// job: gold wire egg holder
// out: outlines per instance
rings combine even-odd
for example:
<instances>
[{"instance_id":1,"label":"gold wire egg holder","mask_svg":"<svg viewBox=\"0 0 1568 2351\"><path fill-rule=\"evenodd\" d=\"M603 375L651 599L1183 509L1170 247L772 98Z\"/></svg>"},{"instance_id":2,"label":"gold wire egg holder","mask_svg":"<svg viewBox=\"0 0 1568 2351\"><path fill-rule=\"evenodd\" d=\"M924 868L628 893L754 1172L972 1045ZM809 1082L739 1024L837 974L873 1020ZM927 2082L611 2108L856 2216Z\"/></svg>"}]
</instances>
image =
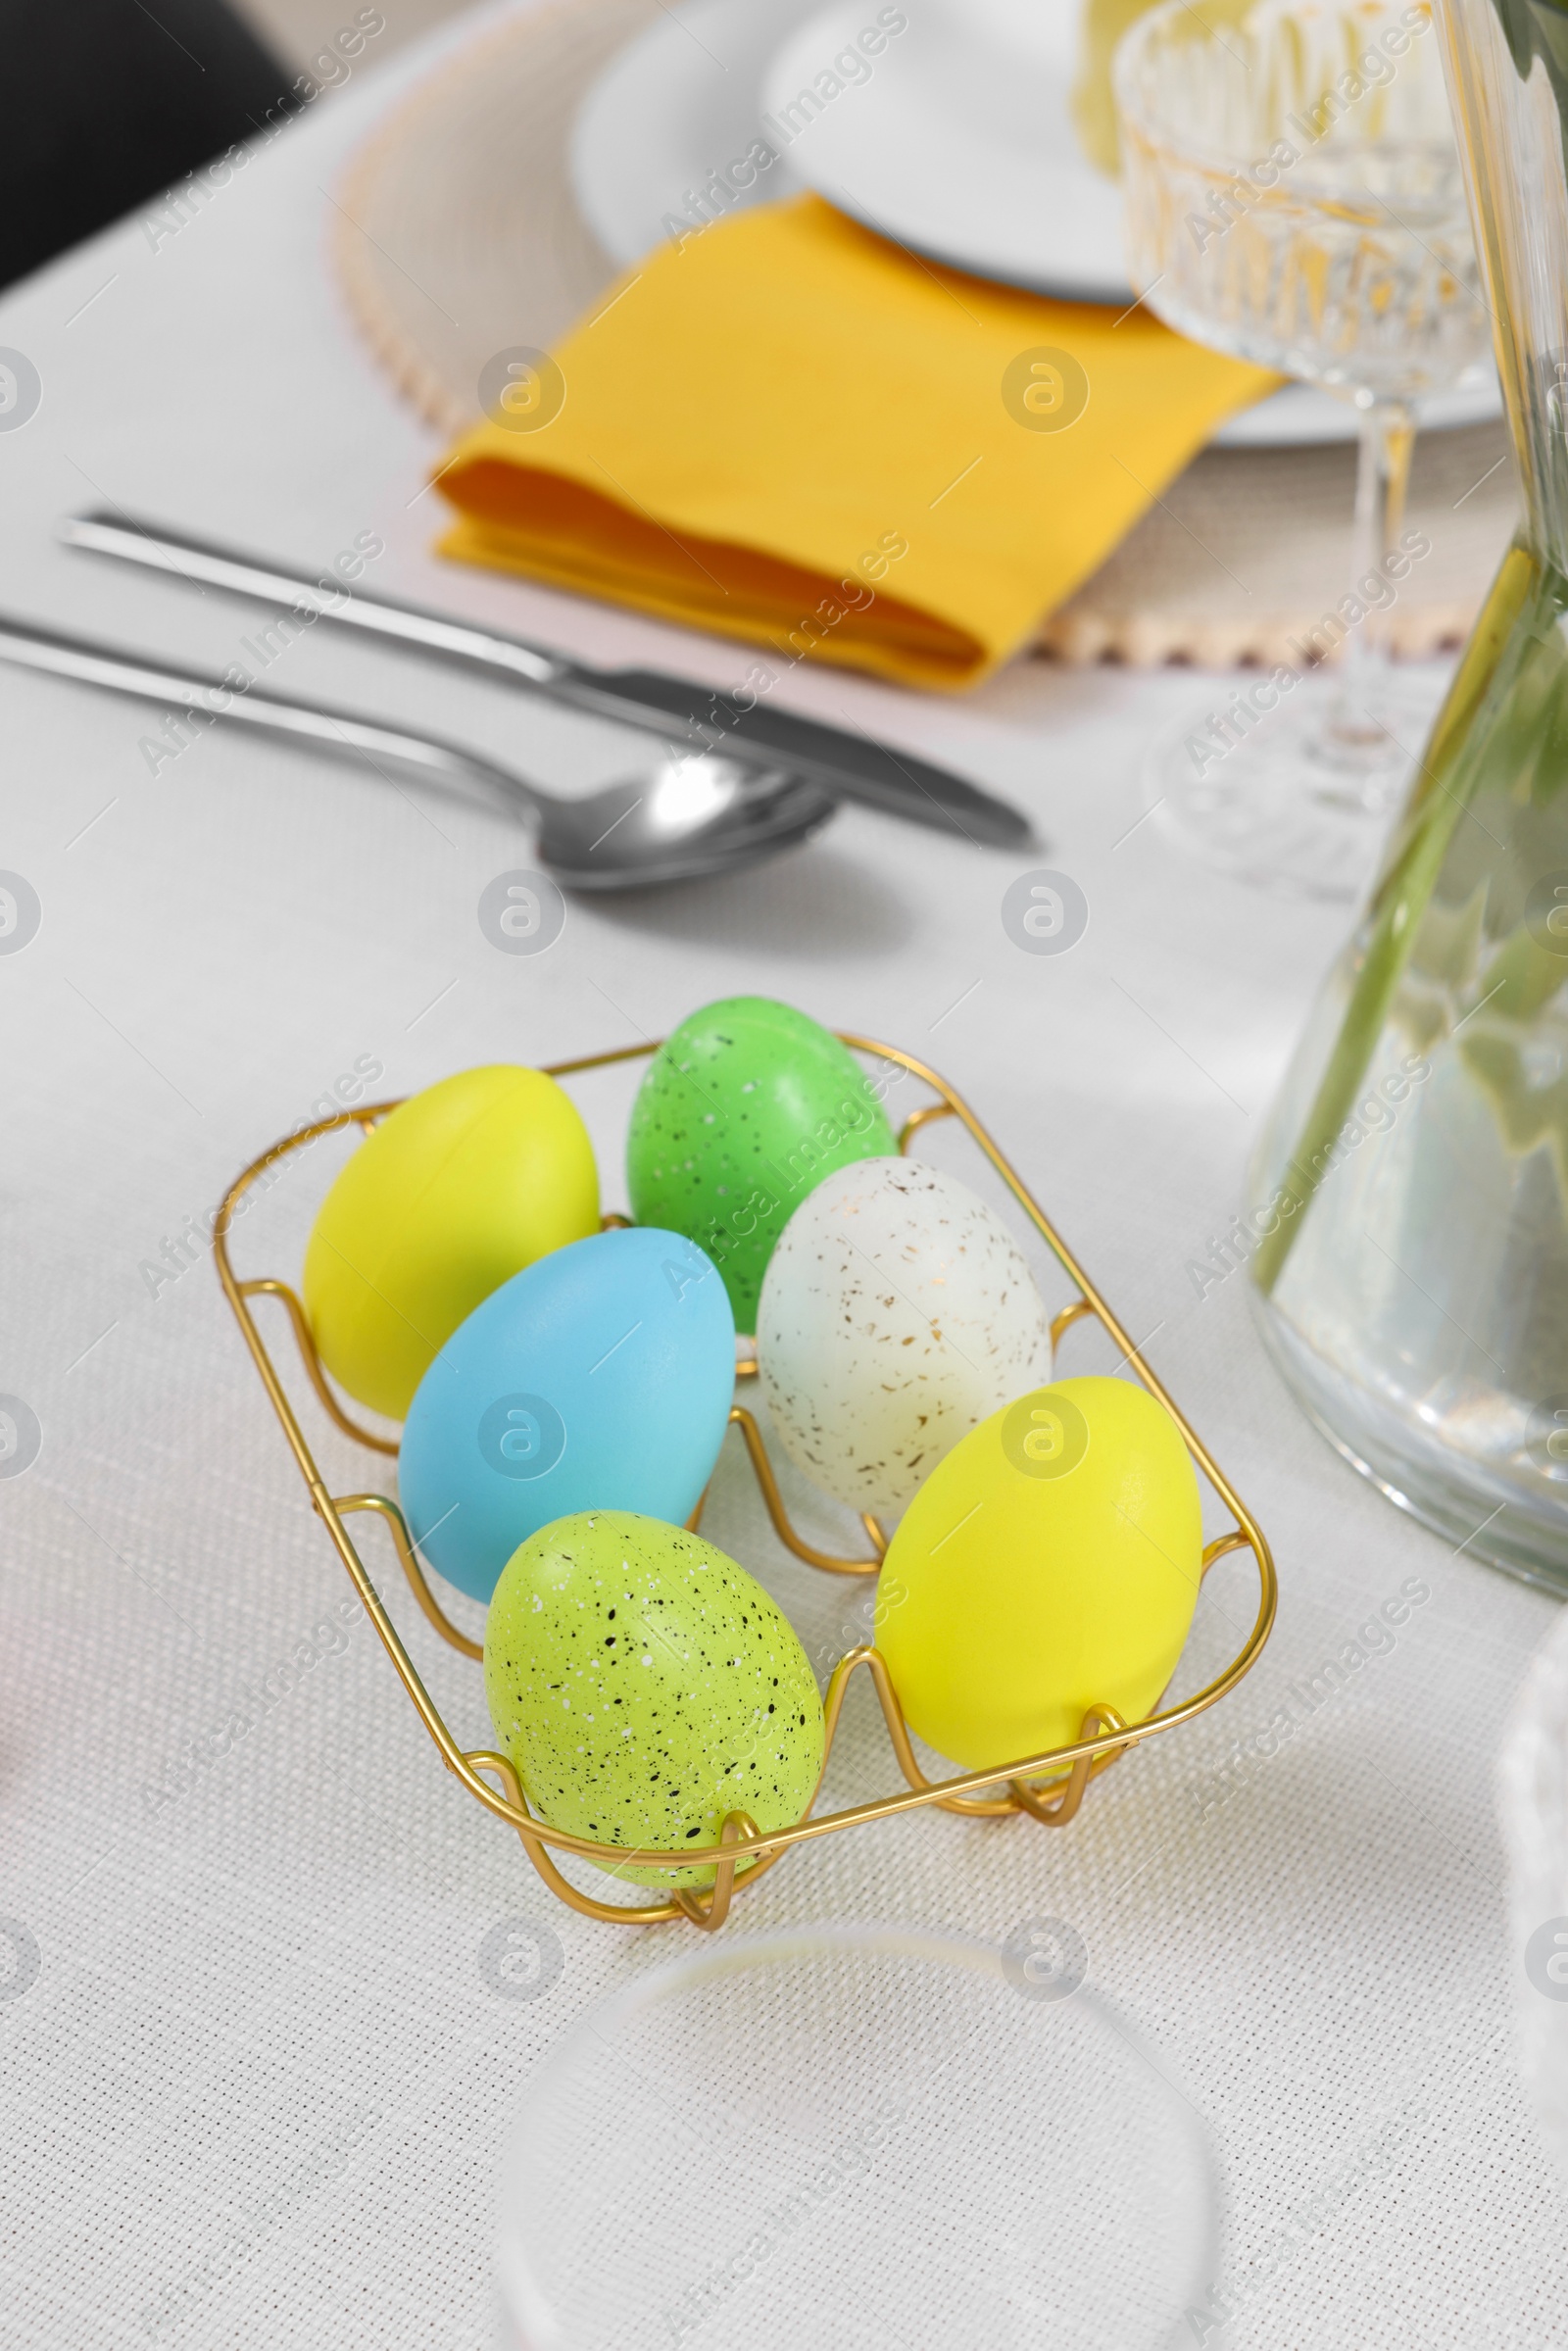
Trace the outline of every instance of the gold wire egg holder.
<instances>
[{"instance_id":1,"label":"gold wire egg holder","mask_svg":"<svg viewBox=\"0 0 1568 2351\"><path fill-rule=\"evenodd\" d=\"M425 1577L400 1506L380 1494L330 1494L251 1310L251 1300L271 1297L284 1305L311 1387L334 1426L383 1456L397 1454L398 1442L358 1425L325 1378L298 1293L276 1278L238 1279L229 1263L228 1237L237 1201L263 1173L322 1135L357 1124L368 1134L399 1102L361 1105L296 1131L258 1156L228 1189L215 1223L214 1248L220 1278L310 1494L370 1620L442 1760L474 1798L515 1831L532 1865L555 1895L579 1913L615 1924L648 1925L682 1917L710 1932L724 1924L735 1892L759 1880L795 1844L895 1814L931 1807L976 1819L1023 1814L1048 1827L1062 1828L1078 1813L1088 1782L1134 1745L1196 1718L1226 1695L1250 1669L1272 1630L1278 1585L1267 1540L1200 1440L974 1113L939 1074L910 1054L848 1032L840 1041L924 1081L938 1099L912 1111L898 1135L901 1152L927 1124L957 1117L1079 1293L1051 1323L1052 1359L1070 1327L1096 1319L1119 1350L1120 1361L1171 1414L1196 1464L1237 1522L1202 1550L1201 1574L1232 1550L1250 1549L1258 1573L1259 1606L1248 1639L1224 1670L1190 1698L1131 1725L1106 1703L1086 1711L1077 1740L1005 1765L932 1783L919 1766L888 1666L874 1644L852 1647L833 1667L824 1697L824 1776L849 1683L863 1668L872 1682L906 1789L812 1818L822 1775L800 1821L765 1833L742 1810L725 1815L718 1844L681 1854L679 1868L714 1867L710 1891L681 1886L661 1901L632 1904L603 1902L572 1885L551 1859L550 1847L609 1866L612 1873L672 1866L669 1851L610 1845L553 1828L531 1813L511 1758L487 1748L465 1751L433 1702L349 1534L348 1517L368 1512L383 1518L414 1598L435 1632L463 1656L479 1661L484 1650L448 1618ZM731 1409L775 1533L796 1557L827 1574L863 1577L878 1571L887 1541L874 1517L862 1516L873 1556L842 1559L808 1543L793 1527L754 1415L740 1403ZM544 1074L560 1079L653 1054L662 1040L550 1065ZM741 1377L756 1375L756 1361L737 1365ZM687 1523L697 1529L707 1495Z\"/></svg>"}]
</instances>

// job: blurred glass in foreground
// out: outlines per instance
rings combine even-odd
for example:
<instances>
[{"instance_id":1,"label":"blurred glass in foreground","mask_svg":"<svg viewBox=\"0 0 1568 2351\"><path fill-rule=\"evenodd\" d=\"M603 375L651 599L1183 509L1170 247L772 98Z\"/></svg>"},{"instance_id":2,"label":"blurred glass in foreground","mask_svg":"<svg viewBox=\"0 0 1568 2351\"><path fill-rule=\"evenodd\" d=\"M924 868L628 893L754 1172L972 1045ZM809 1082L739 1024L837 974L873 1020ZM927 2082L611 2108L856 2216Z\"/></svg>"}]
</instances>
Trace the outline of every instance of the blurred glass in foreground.
<instances>
[{"instance_id":1,"label":"blurred glass in foreground","mask_svg":"<svg viewBox=\"0 0 1568 2351\"><path fill-rule=\"evenodd\" d=\"M1090 1982L1093 1955L1069 1921L1026 1919L1000 1948L906 1927L814 1927L706 1946L651 1973L584 2016L531 2080L502 2181L497 2278L511 2344L532 2351L794 2351L807 2344L906 2344L924 2351L1038 2351L1043 2343L1155 2351L1204 2303L1214 2276L1214 2191L1208 2143L1196 2113Z\"/></svg>"}]
</instances>

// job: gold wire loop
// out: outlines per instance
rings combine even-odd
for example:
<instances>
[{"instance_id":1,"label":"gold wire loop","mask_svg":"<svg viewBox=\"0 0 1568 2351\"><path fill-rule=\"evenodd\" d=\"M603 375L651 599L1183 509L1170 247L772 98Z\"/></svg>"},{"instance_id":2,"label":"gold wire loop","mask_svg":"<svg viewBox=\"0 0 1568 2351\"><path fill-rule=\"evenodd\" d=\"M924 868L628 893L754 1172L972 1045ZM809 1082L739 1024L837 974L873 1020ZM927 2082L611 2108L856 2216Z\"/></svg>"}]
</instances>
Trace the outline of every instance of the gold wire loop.
<instances>
[{"instance_id":1,"label":"gold wire loop","mask_svg":"<svg viewBox=\"0 0 1568 2351\"><path fill-rule=\"evenodd\" d=\"M1080 1755L1054 1797L1049 1800L1022 1779L1011 1779L1008 1784L1018 1807L1047 1827L1062 1827L1077 1814L1093 1768L1105 1769L1121 1750L1116 1748L1096 1761ZM1112 1731L1126 1728L1123 1719L1114 1708L1105 1705L1091 1707L1082 1718L1081 1735L1087 1739L1100 1730Z\"/></svg>"},{"instance_id":2,"label":"gold wire loop","mask_svg":"<svg viewBox=\"0 0 1568 2351\"><path fill-rule=\"evenodd\" d=\"M879 1569L886 1543L882 1543L871 1559L847 1560L815 1548L805 1541L793 1528L756 1420L746 1406L732 1405L729 1418L739 1428L773 1529L786 1547L805 1562L831 1574L861 1576L874 1573ZM875 1543L880 1534L873 1520L864 1520Z\"/></svg>"},{"instance_id":3,"label":"gold wire loop","mask_svg":"<svg viewBox=\"0 0 1568 2351\"><path fill-rule=\"evenodd\" d=\"M871 1677L895 1755L908 1787L923 1793L936 1788L923 1772L915 1756L897 1691L884 1656L872 1644L866 1644L848 1651L833 1670L824 1699L824 1772L850 1680L860 1667L865 1667ZM933 1793L935 1807L975 1817L1001 1817L1018 1808L1010 1798L943 1796Z\"/></svg>"},{"instance_id":4,"label":"gold wire loop","mask_svg":"<svg viewBox=\"0 0 1568 2351\"><path fill-rule=\"evenodd\" d=\"M1086 1298L1079 1298L1063 1309L1051 1321L1049 1334L1051 1353L1054 1373L1055 1355L1061 1341L1068 1331L1083 1319L1095 1317L1096 1309Z\"/></svg>"},{"instance_id":5,"label":"gold wire loop","mask_svg":"<svg viewBox=\"0 0 1568 2351\"><path fill-rule=\"evenodd\" d=\"M824 1698L824 1776L850 1681L862 1667L871 1677L905 1788L818 1816L822 1775L800 1820L765 1833L743 1811L725 1816L718 1843L672 1858L666 1849L622 1848L552 1828L532 1814L512 1761L494 1750L463 1750L436 1707L349 1534L347 1519L364 1511L385 1519L415 1599L435 1633L471 1660L483 1651L447 1617L428 1585L400 1508L382 1495L329 1494L253 1313L253 1301L266 1296L283 1301L311 1387L335 1428L383 1455L396 1454L398 1442L358 1426L337 1400L319 1362L300 1299L288 1284L272 1279L238 1280L229 1260L228 1240L236 1205L249 1187L279 1158L331 1131L355 1124L368 1134L399 1102L361 1105L294 1132L258 1156L228 1188L214 1225L214 1257L221 1286L308 1491L383 1646L442 1761L480 1804L514 1830L530 1862L552 1893L582 1915L616 1924L653 1924L679 1918L711 1933L725 1922L735 1893L759 1879L793 1847L849 1828L921 1809L939 1809L983 1819L1023 1812L1048 1826L1062 1826L1076 1814L1089 1780L1140 1741L1190 1722L1230 1692L1253 1664L1272 1629L1279 1593L1267 1539L1211 1455L980 1122L941 1076L915 1057L852 1032L839 1033L846 1047L901 1067L929 1086L937 1101L912 1112L901 1131L901 1147L936 1117L957 1117L1056 1260L1076 1294L1052 1324L1053 1348L1078 1320L1095 1317L1119 1349L1122 1364L1170 1413L1192 1456L1236 1522L1203 1548L1202 1573L1234 1549L1250 1550L1258 1576L1259 1605L1248 1638L1223 1671L1190 1697L1130 1725L1103 1703L1086 1712L1077 1740L993 1771L964 1772L934 1783L920 1769L886 1660L872 1644L853 1648L834 1666ZM861 1517L875 1557L842 1560L803 1542L789 1520L756 1421L743 1405L731 1407L776 1534L796 1556L829 1574L863 1576L877 1571L887 1540L874 1517ZM601 1901L573 1886L556 1864L556 1852L588 1859L619 1876L631 1869L714 1868L711 1889L675 1888L662 1900L626 1905ZM660 1050L655 1041L551 1065L543 1073L558 1079L646 1056Z\"/></svg>"},{"instance_id":6,"label":"gold wire loop","mask_svg":"<svg viewBox=\"0 0 1568 2351\"><path fill-rule=\"evenodd\" d=\"M709 1932L717 1931L727 1917L736 1884L739 1855L735 1847L754 1841L760 1834L753 1818L743 1811L733 1811L725 1816L720 1833L722 1846L727 1848L727 1857L717 1864L713 1886L706 1900L692 1887L677 1888L674 1897L686 1916L695 1924ZM749 1874L754 1876L779 1857L776 1853L755 1866Z\"/></svg>"},{"instance_id":7,"label":"gold wire loop","mask_svg":"<svg viewBox=\"0 0 1568 2351\"><path fill-rule=\"evenodd\" d=\"M1023 1810L1049 1825L1062 1825L1077 1812L1088 1779L1108 1766L1122 1750L1119 1746L1103 1751L1092 1747L1078 1754L1057 1800L1048 1804L1026 1780L1010 1776L1004 1766L992 1785L1005 1782L1010 1792L1003 1797L933 1795L934 1807L977 1818L999 1818ZM862 1665L871 1675L895 1755L909 1787L922 1791L940 1788L922 1771L915 1756L892 1676L881 1653L869 1643L847 1652L832 1672L824 1701L824 1773L850 1680ZM1099 1705L1085 1714L1080 1736L1082 1742L1096 1741L1098 1732L1125 1729L1125 1724L1113 1708Z\"/></svg>"},{"instance_id":8,"label":"gold wire loop","mask_svg":"<svg viewBox=\"0 0 1568 2351\"><path fill-rule=\"evenodd\" d=\"M431 1591L414 1547L406 1520L399 1506L382 1495L367 1493L332 1498L332 1506L340 1515L368 1510L382 1515L389 1525L401 1566L420 1609L437 1632L457 1650L473 1660L483 1660L483 1643L473 1641L446 1615Z\"/></svg>"},{"instance_id":9,"label":"gold wire loop","mask_svg":"<svg viewBox=\"0 0 1568 2351\"><path fill-rule=\"evenodd\" d=\"M910 1140L925 1126L938 1120L955 1114L953 1102L945 1101L918 1108L909 1115L897 1137L900 1153L906 1153Z\"/></svg>"},{"instance_id":10,"label":"gold wire loop","mask_svg":"<svg viewBox=\"0 0 1568 2351\"><path fill-rule=\"evenodd\" d=\"M287 1310L297 1346L314 1391L338 1430L372 1449L395 1457L399 1448L398 1441L387 1439L360 1426L343 1409L328 1383L300 1298L290 1287L277 1279L262 1278L238 1285L240 1297L271 1296L281 1299Z\"/></svg>"},{"instance_id":11,"label":"gold wire loop","mask_svg":"<svg viewBox=\"0 0 1568 2351\"><path fill-rule=\"evenodd\" d=\"M465 1761L476 1774L489 1773L501 1779L507 1799L519 1816L514 1825L527 1856L550 1890L580 1914L614 1923L655 1924L670 1920L683 1913L674 1897L650 1904L625 1905L603 1902L578 1890L558 1869L541 1839L530 1833L531 1816L512 1760L496 1751L478 1750L466 1755Z\"/></svg>"},{"instance_id":12,"label":"gold wire loop","mask_svg":"<svg viewBox=\"0 0 1568 2351\"><path fill-rule=\"evenodd\" d=\"M1200 1562L1200 1577L1206 1575L1210 1567L1221 1557L1237 1550L1250 1547L1249 1536L1240 1529L1235 1529L1209 1543L1202 1552Z\"/></svg>"}]
</instances>

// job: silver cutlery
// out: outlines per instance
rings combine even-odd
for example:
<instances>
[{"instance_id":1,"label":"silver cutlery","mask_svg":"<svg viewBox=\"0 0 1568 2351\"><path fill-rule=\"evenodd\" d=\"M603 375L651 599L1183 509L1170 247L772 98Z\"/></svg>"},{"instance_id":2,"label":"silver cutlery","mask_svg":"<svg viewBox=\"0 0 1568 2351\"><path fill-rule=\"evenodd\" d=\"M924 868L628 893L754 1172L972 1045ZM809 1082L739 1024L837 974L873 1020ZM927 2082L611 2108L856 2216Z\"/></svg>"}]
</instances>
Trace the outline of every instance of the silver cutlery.
<instances>
[{"instance_id":1,"label":"silver cutlery","mask_svg":"<svg viewBox=\"0 0 1568 2351\"><path fill-rule=\"evenodd\" d=\"M653 670L600 670L530 642L347 586L335 608L323 601L321 580L282 563L130 517L98 512L65 520L61 534L69 545L277 605L314 607L319 618L387 637L446 661L503 675L514 685L581 710L642 726L699 756L712 753L768 769L783 792L793 788L784 768L832 794L976 843L1001 847L1025 847L1033 838L1028 820L1014 808L945 768L836 726L769 707L754 696L749 710L695 682Z\"/></svg>"},{"instance_id":2,"label":"silver cutlery","mask_svg":"<svg viewBox=\"0 0 1568 2351\"><path fill-rule=\"evenodd\" d=\"M564 884L581 890L631 889L722 873L808 839L835 813L836 802L810 782L780 768L762 769L712 754L686 755L670 744L647 769L577 800L562 800L510 768L449 741L397 728L347 710L304 704L209 674L181 670L98 642L47 631L0 614L0 660L192 712L216 722L238 723L311 744L378 768L395 767L450 789L497 798L531 824L538 860Z\"/></svg>"}]
</instances>

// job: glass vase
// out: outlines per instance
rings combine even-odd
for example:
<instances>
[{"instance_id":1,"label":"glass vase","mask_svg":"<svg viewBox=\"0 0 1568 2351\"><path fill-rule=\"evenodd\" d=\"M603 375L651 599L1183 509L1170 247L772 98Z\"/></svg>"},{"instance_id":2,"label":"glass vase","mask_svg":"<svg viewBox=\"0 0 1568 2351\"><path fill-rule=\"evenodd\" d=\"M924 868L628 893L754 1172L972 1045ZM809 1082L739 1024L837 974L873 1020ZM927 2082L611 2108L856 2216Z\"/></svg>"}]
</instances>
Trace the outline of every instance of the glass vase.
<instances>
[{"instance_id":1,"label":"glass vase","mask_svg":"<svg viewBox=\"0 0 1568 2351\"><path fill-rule=\"evenodd\" d=\"M1251 1290L1267 1344L1312 1418L1345 1457L1458 1549L1568 1593L1568 14L1541 0L1438 0L1449 88L1494 332L1524 513L1428 741L1376 888L1298 1048L1250 1170L1246 1217Z\"/></svg>"}]
</instances>

